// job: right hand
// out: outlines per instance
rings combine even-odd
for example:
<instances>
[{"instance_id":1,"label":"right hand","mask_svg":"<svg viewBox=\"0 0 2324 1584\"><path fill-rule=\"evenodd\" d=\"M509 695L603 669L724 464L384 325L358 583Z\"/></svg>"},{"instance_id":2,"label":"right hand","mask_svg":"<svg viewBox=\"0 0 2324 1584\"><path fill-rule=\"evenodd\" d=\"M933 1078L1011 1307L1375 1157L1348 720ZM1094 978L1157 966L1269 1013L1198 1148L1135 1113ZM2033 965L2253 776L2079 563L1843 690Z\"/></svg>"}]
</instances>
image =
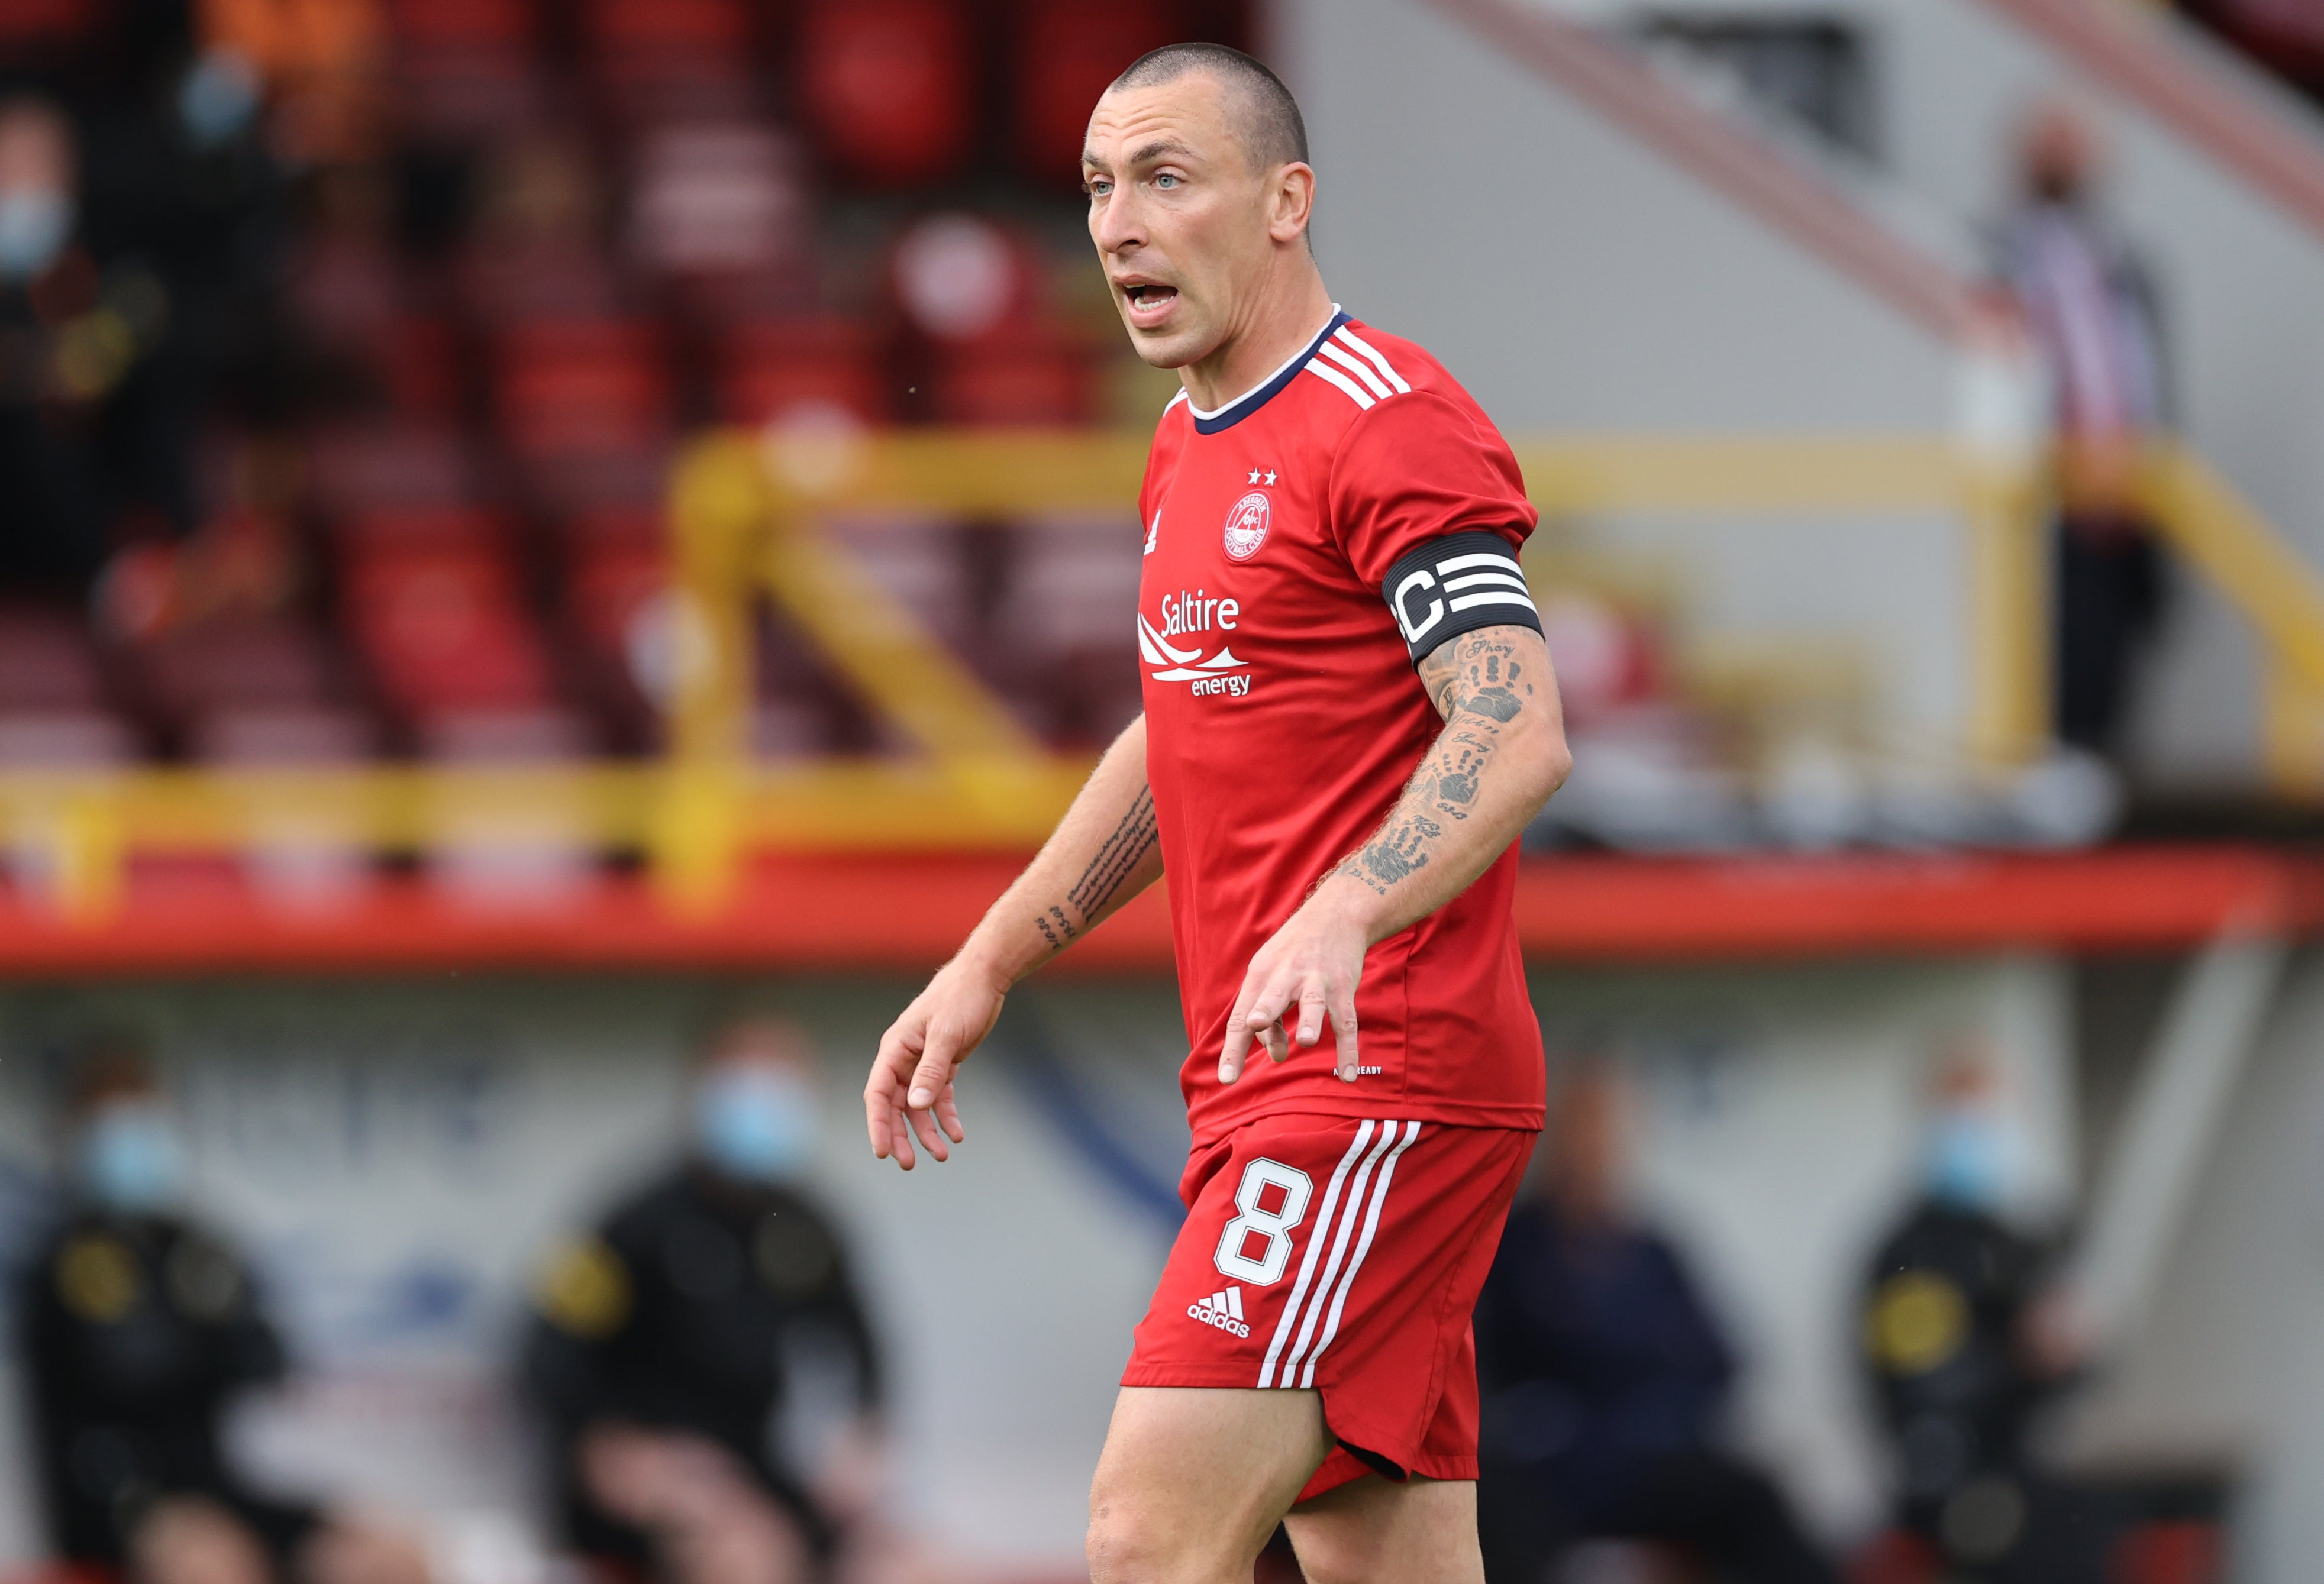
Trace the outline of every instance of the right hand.
<instances>
[{"instance_id":1,"label":"right hand","mask_svg":"<svg viewBox=\"0 0 2324 1584\"><path fill-rule=\"evenodd\" d=\"M965 1140L954 1094L954 1074L996 1024L1009 984L1002 978L957 959L942 969L883 1036L864 1091L869 1139L876 1158L894 1157L900 1168L909 1172L915 1165L914 1133L933 1159L948 1160L948 1144Z\"/></svg>"}]
</instances>

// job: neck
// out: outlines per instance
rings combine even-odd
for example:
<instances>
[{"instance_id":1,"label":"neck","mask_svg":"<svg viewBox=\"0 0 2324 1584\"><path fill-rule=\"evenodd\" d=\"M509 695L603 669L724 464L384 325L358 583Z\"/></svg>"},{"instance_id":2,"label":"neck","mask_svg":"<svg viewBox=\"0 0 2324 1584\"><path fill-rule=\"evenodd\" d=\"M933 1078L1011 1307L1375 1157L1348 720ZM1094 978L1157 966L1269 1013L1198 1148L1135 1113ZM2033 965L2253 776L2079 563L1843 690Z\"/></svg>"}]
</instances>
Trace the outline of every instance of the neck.
<instances>
[{"instance_id":1,"label":"neck","mask_svg":"<svg viewBox=\"0 0 2324 1584\"><path fill-rule=\"evenodd\" d=\"M1213 411L1247 393L1305 346L1329 320L1333 312L1331 296L1304 244L1287 269L1279 269L1266 289L1254 295L1254 306L1208 355L1180 368L1181 379L1194 407Z\"/></svg>"}]
</instances>

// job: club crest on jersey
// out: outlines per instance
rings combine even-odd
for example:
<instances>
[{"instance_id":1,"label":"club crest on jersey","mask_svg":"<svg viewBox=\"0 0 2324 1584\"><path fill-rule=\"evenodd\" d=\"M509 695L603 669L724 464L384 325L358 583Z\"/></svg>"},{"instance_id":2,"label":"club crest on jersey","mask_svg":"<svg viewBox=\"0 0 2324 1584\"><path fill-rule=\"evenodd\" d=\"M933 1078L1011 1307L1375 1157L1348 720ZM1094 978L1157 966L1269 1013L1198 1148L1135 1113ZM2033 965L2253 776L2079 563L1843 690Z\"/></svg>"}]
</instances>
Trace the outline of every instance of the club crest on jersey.
<instances>
[{"instance_id":1,"label":"club crest on jersey","mask_svg":"<svg viewBox=\"0 0 2324 1584\"><path fill-rule=\"evenodd\" d=\"M1254 491L1240 498L1230 511L1223 528L1223 547L1228 557L1237 562L1246 561L1260 548L1268 532L1271 511L1269 499L1264 492Z\"/></svg>"}]
</instances>

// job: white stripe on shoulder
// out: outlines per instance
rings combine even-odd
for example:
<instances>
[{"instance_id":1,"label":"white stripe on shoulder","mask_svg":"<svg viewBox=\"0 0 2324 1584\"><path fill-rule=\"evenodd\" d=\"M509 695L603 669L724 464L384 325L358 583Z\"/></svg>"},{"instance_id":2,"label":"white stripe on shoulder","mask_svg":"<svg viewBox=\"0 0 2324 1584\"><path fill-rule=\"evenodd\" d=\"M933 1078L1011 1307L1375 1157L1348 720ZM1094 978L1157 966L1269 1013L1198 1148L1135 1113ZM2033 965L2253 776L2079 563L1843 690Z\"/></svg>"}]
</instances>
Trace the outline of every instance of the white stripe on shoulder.
<instances>
[{"instance_id":1,"label":"white stripe on shoulder","mask_svg":"<svg viewBox=\"0 0 2324 1584\"><path fill-rule=\"evenodd\" d=\"M1183 384L1166 405L1165 410L1166 414L1172 408L1183 403L1189 403L1189 392Z\"/></svg>"},{"instance_id":2,"label":"white stripe on shoulder","mask_svg":"<svg viewBox=\"0 0 2324 1584\"><path fill-rule=\"evenodd\" d=\"M1296 1328L1350 1170L1373 1140L1375 1124L1368 1119L1360 1123L1351 1144L1329 1182L1323 1202L1311 1231L1298 1275L1287 1299L1259 1377L1258 1386L1262 1388L1273 1386L1277 1362ZM1292 1383L1286 1378L1281 1384L1287 1387Z\"/></svg>"},{"instance_id":3,"label":"white stripe on shoulder","mask_svg":"<svg viewBox=\"0 0 2324 1584\"><path fill-rule=\"evenodd\" d=\"M1397 1160L1417 1137L1422 1124L1416 1120L1405 1123L1402 1136L1384 1159L1364 1219L1358 1244L1330 1303L1323 1331L1301 1373L1300 1386L1313 1387L1318 1361L1337 1334L1348 1294L1371 1246ZM1387 1131L1394 1134L1397 1124L1388 1123Z\"/></svg>"},{"instance_id":4,"label":"white stripe on shoulder","mask_svg":"<svg viewBox=\"0 0 2324 1584\"><path fill-rule=\"evenodd\" d=\"M1306 372L1315 374L1339 388L1363 410L1368 410L1375 404L1374 400L1345 374L1327 364L1319 358L1309 361L1305 366Z\"/></svg>"},{"instance_id":5,"label":"white stripe on shoulder","mask_svg":"<svg viewBox=\"0 0 2324 1584\"><path fill-rule=\"evenodd\" d=\"M1378 350L1355 334L1350 327L1343 326L1336 333L1336 337L1364 356L1398 392L1408 392L1411 388Z\"/></svg>"},{"instance_id":6,"label":"white stripe on shoulder","mask_svg":"<svg viewBox=\"0 0 2324 1584\"><path fill-rule=\"evenodd\" d=\"M1327 341L1321 349L1322 354L1356 375L1379 398L1384 400L1395 393L1374 372L1370 365L1338 345Z\"/></svg>"}]
</instances>

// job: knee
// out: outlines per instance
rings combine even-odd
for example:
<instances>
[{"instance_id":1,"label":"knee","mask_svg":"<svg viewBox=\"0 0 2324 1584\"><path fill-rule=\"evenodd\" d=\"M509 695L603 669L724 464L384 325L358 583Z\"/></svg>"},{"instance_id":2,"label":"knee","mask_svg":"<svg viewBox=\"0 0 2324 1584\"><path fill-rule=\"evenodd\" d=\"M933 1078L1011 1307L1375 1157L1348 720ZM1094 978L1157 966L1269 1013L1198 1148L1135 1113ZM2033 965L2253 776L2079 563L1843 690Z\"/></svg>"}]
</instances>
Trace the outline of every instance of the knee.
<instances>
[{"instance_id":1,"label":"knee","mask_svg":"<svg viewBox=\"0 0 2324 1584\"><path fill-rule=\"evenodd\" d=\"M1158 1522L1157 1515L1131 1501L1093 1501L1085 1549L1092 1584L1208 1584L1214 1579L1230 1577L1225 1558L1213 1555L1204 1544L1217 1536L1185 1533L1182 1527Z\"/></svg>"}]
</instances>

